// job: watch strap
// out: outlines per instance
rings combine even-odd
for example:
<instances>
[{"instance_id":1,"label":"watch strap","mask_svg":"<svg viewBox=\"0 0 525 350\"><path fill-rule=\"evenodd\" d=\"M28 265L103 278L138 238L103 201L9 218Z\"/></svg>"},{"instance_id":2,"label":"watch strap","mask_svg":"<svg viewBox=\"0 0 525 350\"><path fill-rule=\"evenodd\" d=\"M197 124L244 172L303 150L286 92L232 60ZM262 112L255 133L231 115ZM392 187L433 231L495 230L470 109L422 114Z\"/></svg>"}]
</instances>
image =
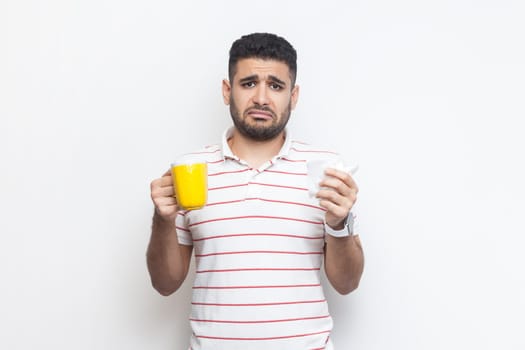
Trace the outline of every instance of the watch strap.
<instances>
[{"instance_id":1,"label":"watch strap","mask_svg":"<svg viewBox=\"0 0 525 350\"><path fill-rule=\"evenodd\" d=\"M353 235L354 218L352 213L350 212L344 222L344 227L340 230L336 230L332 229L325 221L324 226L325 232L330 235L337 238L346 237Z\"/></svg>"}]
</instances>

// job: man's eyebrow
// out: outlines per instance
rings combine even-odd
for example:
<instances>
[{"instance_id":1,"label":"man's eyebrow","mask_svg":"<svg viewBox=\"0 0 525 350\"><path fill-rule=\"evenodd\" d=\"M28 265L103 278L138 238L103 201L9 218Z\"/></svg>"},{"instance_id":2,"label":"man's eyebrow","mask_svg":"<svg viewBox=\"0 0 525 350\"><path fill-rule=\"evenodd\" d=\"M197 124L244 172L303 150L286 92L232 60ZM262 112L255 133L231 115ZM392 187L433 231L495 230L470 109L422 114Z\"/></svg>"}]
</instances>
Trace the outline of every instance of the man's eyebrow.
<instances>
[{"instance_id":1,"label":"man's eyebrow","mask_svg":"<svg viewBox=\"0 0 525 350\"><path fill-rule=\"evenodd\" d=\"M239 81L241 84L254 81L259 81L259 77L257 74L253 74L253 75L248 76L240 79ZM286 86L286 83L282 80L273 75L269 75L268 77L270 81L277 83L283 86Z\"/></svg>"},{"instance_id":2,"label":"man's eyebrow","mask_svg":"<svg viewBox=\"0 0 525 350\"><path fill-rule=\"evenodd\" d=\"M258 75L254 74L240 79L239 81L240 83L244 83L254 81L258 81L259 79Z\"/></svg>"},{"instance_id":3,"label":"man's eyebrow","mask_svg":"<svg viewBox=\"0 0 525 350\"><path fill-rule=\"evenodd\" d=\"M286 83L275 76L271 75L269 75L270 80L284 86L286 86Z\"/></svg>"}]
</instances>

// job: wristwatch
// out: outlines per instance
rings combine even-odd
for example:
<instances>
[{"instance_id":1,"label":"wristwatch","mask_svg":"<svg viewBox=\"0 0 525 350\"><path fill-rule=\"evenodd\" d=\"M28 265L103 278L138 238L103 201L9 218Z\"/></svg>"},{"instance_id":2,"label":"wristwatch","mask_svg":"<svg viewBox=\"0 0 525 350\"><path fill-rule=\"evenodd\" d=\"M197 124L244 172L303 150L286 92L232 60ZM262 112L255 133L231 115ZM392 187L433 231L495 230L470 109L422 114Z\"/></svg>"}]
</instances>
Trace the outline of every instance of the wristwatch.
<instances>
[{"instance_id":1,"label":"wristwatch","mask_svg":"<svg viewBox=\"0 0 525 350\"><path fill-rule=\"evenodd\" d=\"M338 238L351 236L353 235L354 217L352 213L350 212L344 222L344 227L340 230L336 230L332 229L325 221L324 226L325 232L330 235Z\"/></svg>"}]
</instances>

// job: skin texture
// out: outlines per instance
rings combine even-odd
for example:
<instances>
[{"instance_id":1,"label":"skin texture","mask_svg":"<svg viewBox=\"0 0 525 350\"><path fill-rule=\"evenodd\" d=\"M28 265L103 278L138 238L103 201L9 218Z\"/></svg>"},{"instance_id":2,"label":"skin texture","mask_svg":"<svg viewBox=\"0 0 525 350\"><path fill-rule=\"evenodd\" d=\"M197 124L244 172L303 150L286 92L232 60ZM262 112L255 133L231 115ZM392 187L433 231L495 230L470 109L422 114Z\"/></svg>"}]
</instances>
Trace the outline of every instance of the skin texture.
<instances>
[{"instance_id":1,"label":"skin texture","mask_svg":"<svg viewBox=\"0 0 525 350\"><path fill-rule=\"evenodd\" d=\"M230 111L235 128L228 142L233 153L248 163L251 167L256 168L278 154L284 142L284 129L289 119L291 111L295 108L299 95L299 85L292 85L289 67L280 61L250 58L239 60L232 81L224 80L222 84L223 102L230 107ZM177 208L172 185L171 173L167 171L162 177L151 182L151 197L155 207L150 241L147 254L147 262L153 286L163 295L168 295L174 292L180 287L187 275L193 247L178 244L175 226ZM342 294L347 294L357 288L363 271L364 259L361 243L357 235L341 238L337 238L327 235L325 247L325 269L327 277L335 290ZM357 199L358 187L349 174L333 169L327 169L325 178L320 187L328 188L319 191L317 195L321 206L326 209L325 222L334 229L342 229L345 220Z\"/></svg>"}]
</instances>

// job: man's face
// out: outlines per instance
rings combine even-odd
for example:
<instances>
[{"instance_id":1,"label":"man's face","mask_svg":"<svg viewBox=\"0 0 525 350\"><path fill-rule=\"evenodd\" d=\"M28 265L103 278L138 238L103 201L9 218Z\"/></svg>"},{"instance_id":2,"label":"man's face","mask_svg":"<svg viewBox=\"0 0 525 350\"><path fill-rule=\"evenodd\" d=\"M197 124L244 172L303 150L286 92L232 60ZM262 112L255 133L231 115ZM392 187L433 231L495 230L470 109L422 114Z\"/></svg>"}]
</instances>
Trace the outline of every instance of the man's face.
<instances>
[{"instance_id":1,"label":"man's face","mask_svg":"<svg viewBox=\"0 0 525 350\"><path fill-rule=\"evenodd\" d=\"M298 86L291 87L291 80L289 68L285 63L279 61L248 58L237 61L236 72L231 82L223 81L223 95L225 103L229 104L231 116L235 126L243 136L258 141L264 141L273 139L281 134L289 119L292 109L296 106L298 95Z\"/></svg>"}]
</instances>

